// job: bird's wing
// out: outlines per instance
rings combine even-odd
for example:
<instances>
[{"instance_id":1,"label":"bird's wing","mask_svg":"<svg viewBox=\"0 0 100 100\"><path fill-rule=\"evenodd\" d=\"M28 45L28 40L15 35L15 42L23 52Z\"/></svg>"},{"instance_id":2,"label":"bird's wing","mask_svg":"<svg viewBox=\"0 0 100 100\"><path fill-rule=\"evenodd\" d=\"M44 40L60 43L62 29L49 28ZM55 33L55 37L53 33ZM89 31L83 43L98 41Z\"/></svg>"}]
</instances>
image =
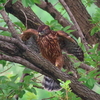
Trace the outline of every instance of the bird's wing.
<instances>
[{"instance_id":1,"label":"bird's wing","mask_svg":"<svg viewBox=\"0 0 100 100\"><path fill-rule=\"evenodd\" d=\"M20 38L24 41L28 40L31 36L37 37L38 35L38 31L34 29L26 29L28 30L24 31L23 32L20 37L22 37Z\"/></svg>"},{"instance_id":2,"label":"bird's wing","mask_svg":"<svg viewBox=\"0 0 100 100\"><path fill-rule=\"evenodd\" d=\"M30 48L32 49L30 50L33 50L38 53L40 53L40 51L37 43L38 31L34 29L26 29L28 30L24 31L23 32L20 36L20 37L22 40L22 42L23 40L25 44Z\"/></svg>"},{"instance_id":3,"label":"bird's wing","mask_svg":"<svg viewBox=\"0 0 100 100\"><path fill-rule=\"evenodd\" d=\"M57 31L57 33L59 41L60 46L63 51L64 49L64 51L74 55L81 61L85 60L84 59L84 54L82 50L78 45L76 41L66 33L62 31Z\"/></svg>"}]
</instances>

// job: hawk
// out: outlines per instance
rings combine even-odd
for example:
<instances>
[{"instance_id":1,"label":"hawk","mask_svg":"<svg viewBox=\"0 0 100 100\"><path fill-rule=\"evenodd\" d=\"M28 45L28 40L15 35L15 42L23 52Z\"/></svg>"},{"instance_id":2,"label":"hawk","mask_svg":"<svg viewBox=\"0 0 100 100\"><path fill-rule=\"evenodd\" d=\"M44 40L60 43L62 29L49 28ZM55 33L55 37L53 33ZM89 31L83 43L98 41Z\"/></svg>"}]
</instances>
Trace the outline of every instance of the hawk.
<instances>
[{"instance_id":1,"label":"hawk","mask_svg":"<svg viewBox=\"0 0 100 100\"><path fill-rule=\"evenodd\" d=\"M84 57L83 51L82 50L78 45L76 41L66 33L62 31L55 31L51 30L49 26L45 25L40 25L42 26L39 26L38 30L31 29L27 29L26 32L25 30L21 36L21 39L24 41L28 40L32 35L35 35L36 36L38 45L40 49L40 51L43 57L50 61L53 64L60 69L62 68L64 64L64 60L62 55L62 51L64 51L74 55L81 61L83 61ZM57 90L61 89L60 84L56 82L52 79L46 76L44 78L43 84L44 88L48 90L49 91Z\"/></svg>"}]
</instances>

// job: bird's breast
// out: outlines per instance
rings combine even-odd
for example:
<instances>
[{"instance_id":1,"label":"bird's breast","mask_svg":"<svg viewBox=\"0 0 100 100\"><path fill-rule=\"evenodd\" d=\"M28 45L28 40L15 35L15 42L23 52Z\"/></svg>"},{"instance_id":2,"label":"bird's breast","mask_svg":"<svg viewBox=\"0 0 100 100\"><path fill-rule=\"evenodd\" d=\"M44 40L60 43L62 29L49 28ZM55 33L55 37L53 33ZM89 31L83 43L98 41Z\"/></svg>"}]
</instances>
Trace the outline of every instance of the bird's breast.
<instances>
[{"instance_id":1,"label":"bird's breast","mask_svg":"<svg viewBox=\"0 0 100 100\"><path fill-rule=\"evenodd\" d=\"M60 55L61 55L61 52L58 40L56 39L58 38L46 36L44 37L42 37L38 39L38 43L42 54L46 59L50 60L53 59L51 60L55 59L54 60Z\"/></svg>"}]
</instances>

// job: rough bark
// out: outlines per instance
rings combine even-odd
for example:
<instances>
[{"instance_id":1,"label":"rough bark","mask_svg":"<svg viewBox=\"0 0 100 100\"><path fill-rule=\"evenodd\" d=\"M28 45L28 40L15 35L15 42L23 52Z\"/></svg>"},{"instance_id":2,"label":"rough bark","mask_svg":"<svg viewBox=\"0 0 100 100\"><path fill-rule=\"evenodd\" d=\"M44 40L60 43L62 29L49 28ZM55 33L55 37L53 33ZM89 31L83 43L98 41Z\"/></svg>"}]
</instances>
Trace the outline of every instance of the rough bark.
<instances>
[{"instance_id":1,"label":"rough bark","mask_svg":"<svg viewBox=\"0 0 100 100\"><path fill-rule=\"evenodd\" d=\"M36 15L29 7L27 8L22 6L22 5L19 1L14 4L12 4L12 0L11 0L8 2L7 3L5 6L5 8L7 12L12 14L17 17L21 22L22 20L22 22L26 27L27 28L32 28L37 29L39 25L42 25L43 23Z\"/></svg>"},{"instance_id":2,"label":"rough bark","mask_svg":"<svg viewBox=\"0 0 100 100\"><path fill-rule=\"evenodd\" d=\"M100 0L96 0L95 4L100 8Z\"/></svg>"},{"instance_id":3,"label":"rough bark","mask_svg":"<svg viewBox=\"0 0 100 100\"><path fill-rule=\"evenodd\" d=\"M27 67L31 69L39 72L45 74L43 75L48 75L48 76L53 78L56 79L61 79L62 81L71 80L71 84L70 85L72 89L72 91L85 100L98 100L100 99L100 95L94 92L85 86L81 84L81 83L77 81L77 79L63 72L57 68L49 62L43 58L35 52L34 51L30 51L27 47L23 46L23 49L27 50L25 51L22 53L21 53L28 62L27 63L29 62L34 65L38 67L34 68L36 67L29 65L26 64ZM18 57L11 57L4 55L0 55L0 59L3 60L7 60L18 63L23 63L24 61L22 58ZM39 68L40 70L37 69Z\"/></svg>"},{"instance_id":4,"label":"rough bark","mask_svg":"<svg viewBox=\"0 0 100 100\"><path fill-rule=\"evenodd\" d=\"M3 54L0 55L0 58L1 60L8 60L8 61L12 61L12 62L20 63L20 64L26 65L27 67L38 72L39 72L45 75L48 75L50 77L54 78L56 80L56 79L61 79L62 81L71 80L71 83L70 86L71 86L71 88L74 93L76 93L77 95L80 96L81 98L85 100L100 100L100 95L94 92L85 86L83 85L81 83L77 81L77 79L61 71L53 65L52 64L41 56L41 55L38 54L38 52L37 53L34 50L32 51L31 49L27 48L27 46L24 45L23 43L21 43L15 39L11 39L9 38L7 39L7 38L6 39L3 38L2 37L0 38L1 42L0 42L0 46L1 48L0 48L1 51L6 54L8 54L8 55L3 55ZM15 16L20 19L27 28L34 28L34 29L37 29L39 25L44 24L38 19L38 17L34 14L30 8L24 8L20 2L16 2L14 5L11 4L11 0L6 4L5 8L7 12L13 14ZM70 2L69 2L69 0L65 0L66 4L68 3L69 7L73 13L73 14L75 14L75 17L80 27L82 30L85 36L91 39L91 37L90 37L89 32L90 30L89 29L93 27L90 24L88 20L90 18L90 16L88 16L88 14L85 11L83 11L83 8L84 8L83 6L79 0L76 0L76 1L75 0L70 0ZM83 17L85 21L85 22L84 21L82 21L83 19L81 20L80 17ZM78 14L78 11L80 12L82 10L82 13L79 14L79 16L77 14ZM2 42L4 42L5 41L5 45L2 45ZM13 48L14 50L11 49L11 51L9 47L12 46L11 48ZM18 51L16 51L16 46ZM83 16L83 14L85 15L86 14L86 16ZM10 52L7 52L8 49ZM73 2L70 4L70 2ZM78 10L80 8L80 11ZM87 39L90 42L90 40ZM5 45L8 45L8 46L5 46ZM69 63L69 66L70 66L70 63ZM83 7L82 9L81 6ZM80 20L78 21L79 18ZM17 53L14 52L16 51ZM16 55L13 54L15 53ZM78 9L77 7L79 7ZM87 28L86 26L88 26ZM85 28L87 29L85 30ZM95 38L93 37L93 39ZM81 5L81 6L78 5ZM76 6L77 5L77 7ZM84 27L84 29L83 28Z\"/></svg>"},{"instance_id":5,"label":"rough bark","mask_svg":"<svg viewBox=\"0 0 100 100\"><path fill-rule=\"evenodd\" d=\"M64 27L69 26L71 26L70 30L74 30L76 31L70 33L72 34L77 38L81 36L78 34L78 30L77 30L75 25L74 25L65 18L64 18L62 14L61 16L61 13L54 8L54 7L50 2L46 3L45 1L41 0L41 4L37 4L37 6L46 11L56 20L57 20L59 24L60 24Z\"/></svg>"},{"instance_id":6,"label":"rough bark","mask_svg":"<svg viewBox=\"0 0 100 100\"><path fill-rule=\"evenodd\" d=\"M88 43L91 44L97 43L97 38L94 36L90 36L90 32L94 25L90 23L89 19L91 19L91 18L87 11L86 10L86 9L82 3L81 0L62 0L65 1L66 4L69 8L77 22L81 29L83 33L83 34L85 37ZM70 17L72 18L71 15Z\"/></svg>"}]
</instances>

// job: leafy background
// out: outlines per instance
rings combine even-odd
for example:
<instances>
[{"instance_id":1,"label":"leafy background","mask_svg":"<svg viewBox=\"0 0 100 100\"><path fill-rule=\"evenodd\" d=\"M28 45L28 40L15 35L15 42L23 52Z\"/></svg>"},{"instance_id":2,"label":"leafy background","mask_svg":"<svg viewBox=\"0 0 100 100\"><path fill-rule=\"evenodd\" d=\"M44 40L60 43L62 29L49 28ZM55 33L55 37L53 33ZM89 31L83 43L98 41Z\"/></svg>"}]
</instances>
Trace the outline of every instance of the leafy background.
<instances>
[{"instance_id":1,"label":"leafy background","mask_svg":"<svg viewBox=\"0 0 100 100\"><path fill-rule=\"evenodd\" d=\"M67 91L65 94L65 90L60 91L56 92L49 92L43 89L36 88L33 86L40 87L41 87L41 82L43 78L40 74L29 69L25 68L25 66L22 66L22 65L10 62L1 60L0 63L0 100L14 100L16 99L12 97L16 94L20 97L19 100L47 100L43 98L48 98L48 100L55 100L60 100L66 96L68 99L66 100L81 100L81 99L71 92L70 88L68 87L66 91ZM50 15L41 9L34 5L36 4L33 3L39 3L39 0L22 0L23 5L26 7L30 6L42 21L46 24L52 27L50 28L54 30L58 30L60 29L65 31L70 34L71 31L73 31L73 30L69 30L70 26L65 27L67 28L61 28L63 27L59 25L57 21L53 19ZM97 74L96 70L92 71L87 74L86 71L80 68L79 67L79 66L81 62L77 62L79 63L75 63L74 65L78 72L81 77L79 80L80 81L89 88L100 94L100 86L95 79L96 78L100 78L100 76L98 76L100 73L99 71ZM92 35L96 34L94 33L100 31L100 8L98 8L93 4L94 0L82 0L83 3L87 9L92 18L91 23L96 24L96 26L92 29L91 30L91 35ZM100 51L97 50L98 46L98 44L95 44L87 53L83 45L83 47L85 58L84 63L85 63L92 67L96 68L98 64L99 66L100 64ZM69 20L70 20L69 16L68 15L62 6L58 3L57 4L57 0L50 0L50 1L59 12ZM14 24L17 30L20 32L19 28L21 28L23 30L25 30L25 28L21 22L16 18L12 15L9 14L9 16ZM26 76L23 83L20 82L20 76L21 78L23 73L27 73L30 74ZM2 31L0 31L0 35L10 36L10 33ZM0 19L0 26L6 27L6 26L3 19ZM83 44L80 41L80 39L77 40L80 46L81 45ZM0 3L2 3L6 2L6 0L1 0ZM14 3L18 0L13 0L13 4ZM62 83L66 85L68 83ZM3 8L1 7L0 7L1 10ZM91 53L91 54L88 53L92 52ZM35 82L39 81L38 82L38 83Z\"/></svg>"}]
</instances>

